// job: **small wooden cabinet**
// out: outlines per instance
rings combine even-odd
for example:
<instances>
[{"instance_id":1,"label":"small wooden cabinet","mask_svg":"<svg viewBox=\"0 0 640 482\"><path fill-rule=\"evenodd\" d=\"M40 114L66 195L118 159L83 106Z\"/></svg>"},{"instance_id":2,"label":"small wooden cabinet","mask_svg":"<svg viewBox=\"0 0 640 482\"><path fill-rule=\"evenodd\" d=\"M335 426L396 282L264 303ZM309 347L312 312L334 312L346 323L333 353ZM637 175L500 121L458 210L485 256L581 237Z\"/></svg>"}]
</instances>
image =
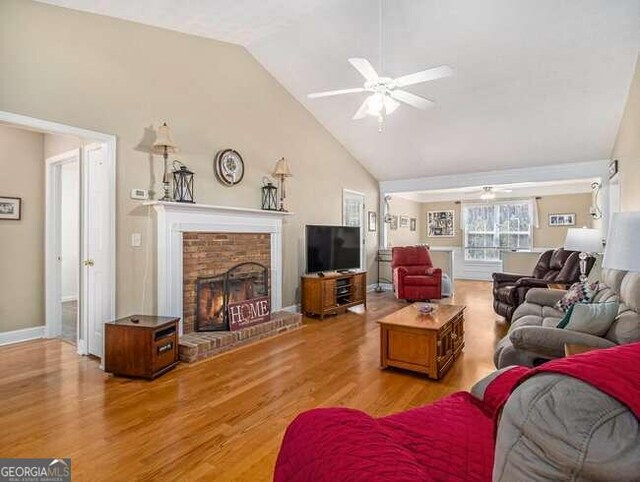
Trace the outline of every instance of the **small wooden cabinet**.
<instances>
[{"instance_id":1,"label":"small wooden cabinet","mask_svg":"<svg viewBox=\"0 0 640 482\"><path fill-rule=\"evenodd\" d=\"M336 314L344 311L350 307L363 304L366 310L366 271L359 271L352 273L326 273L323 277L317 274L303 275L301 281L302 312L307 315L318 315L322 318L328 314Z\"/></svg>"},{"instance_id":2,"label":"small wooden cabinet","mask_svg":"<svg viewBox=\"0 0 640 482\"><path fill-rule=\"evenodd\" d=\"M115 375L153 379L176 366L178 362L178 330L179 318L138 315L132 316L105 323L105 371Z\"/></svg>"}]
</instances>

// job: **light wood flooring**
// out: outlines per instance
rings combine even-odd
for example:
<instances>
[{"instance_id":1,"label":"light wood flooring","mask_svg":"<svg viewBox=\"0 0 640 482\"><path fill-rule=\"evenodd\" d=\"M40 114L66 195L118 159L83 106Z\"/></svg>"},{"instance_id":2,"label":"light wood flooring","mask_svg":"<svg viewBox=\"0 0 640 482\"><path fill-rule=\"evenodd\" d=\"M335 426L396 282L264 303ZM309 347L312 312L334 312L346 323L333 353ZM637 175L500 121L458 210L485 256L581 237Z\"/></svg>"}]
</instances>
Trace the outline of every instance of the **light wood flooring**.
<instances>
[{"instance_id":1,"label":"light wood flooring","mask_svg":"<svg viewBox=\"0 0 640 482\"><path fill-rule=\"evenodd\" d=\"M76 356L74 347L57 340L43 340L0 348L0 457L71 457L73 480L270 480L281 438L288 423L301 411L320 406L349 406L380 416L422 405L460 389L468 389L474 382L493 370L492 355L494 346L504 330L491 309L491 285L487 282L457 281L455 299L444 301L467 305L465 328L466 345L462 356L440 382L402 371L379 369L379 331L375 320L405 305L388 293L369 293L368 310L319 320L305 319L303 328L194 365L183 365L153 382L114 378L103 373L94 359Z\"/></svg>"}]
</instances>

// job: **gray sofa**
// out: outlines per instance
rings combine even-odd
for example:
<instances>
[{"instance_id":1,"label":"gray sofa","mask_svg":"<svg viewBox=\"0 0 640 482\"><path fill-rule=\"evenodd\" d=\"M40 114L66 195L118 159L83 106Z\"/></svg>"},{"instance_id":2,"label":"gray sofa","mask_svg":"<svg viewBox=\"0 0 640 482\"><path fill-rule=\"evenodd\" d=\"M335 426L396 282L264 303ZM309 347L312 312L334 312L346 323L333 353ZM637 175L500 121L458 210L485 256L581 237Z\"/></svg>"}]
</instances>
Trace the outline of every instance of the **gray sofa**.
<instances>
[{"instance_id":1,"label":"gray sofa","mask_svg":"<svg viewBox=\"0 0 640 482\"><path fill-rule=\"evenodd\" d=\"M600 280L602 285L594 297L593 302L618 300L620 304L618 315L608 332L602 337L556 328L564 313L554 308L555 303L564 295L565 291L537 288L531 290L526 294L525 302L515 310L508 333L497 345L494 356L494 363L498 369L511 365L533 366L543 361L564 356L564 344L569 343L580 344L602 348L633 342L640 341L640 273L603 269Z\"/></svg>"},{"instance_id":2,"label":"gray sofa","mask_svg":"<svg viewBox=\"0 0 640 482\"><path fill-rule=\"evenodd\" d=\"M628 481L640 481L640 428L638 420L626 406L587 383L575 378L559 374L543 373L532 377L516 388L505 405L498 425L493 473L493 481ZM470 392L482 401L488 384L507 368L490 375L476 384Z\"/></svg>"}]
</instances>

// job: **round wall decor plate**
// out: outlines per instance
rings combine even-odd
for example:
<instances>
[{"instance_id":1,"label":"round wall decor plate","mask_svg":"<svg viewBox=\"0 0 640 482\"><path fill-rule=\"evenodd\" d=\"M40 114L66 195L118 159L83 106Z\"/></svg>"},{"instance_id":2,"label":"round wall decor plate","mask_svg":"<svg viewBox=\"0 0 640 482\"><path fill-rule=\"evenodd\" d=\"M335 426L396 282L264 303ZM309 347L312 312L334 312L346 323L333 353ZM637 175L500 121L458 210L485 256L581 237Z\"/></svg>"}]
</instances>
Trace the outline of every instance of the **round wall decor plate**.
<instances>
[{"instance_id":1,"label":"round wall decor plate","mask_svg":"<svg viewBox=\"0 0 640 482\"><path fill-rule=\"evenodd\" d=\"M217 153L214 160L214 169L217 179L223 184L229 186L237 185L242 181L244 174L244 162L241 155L235 149L225 149Z\"/></svg>"}]
</instances>

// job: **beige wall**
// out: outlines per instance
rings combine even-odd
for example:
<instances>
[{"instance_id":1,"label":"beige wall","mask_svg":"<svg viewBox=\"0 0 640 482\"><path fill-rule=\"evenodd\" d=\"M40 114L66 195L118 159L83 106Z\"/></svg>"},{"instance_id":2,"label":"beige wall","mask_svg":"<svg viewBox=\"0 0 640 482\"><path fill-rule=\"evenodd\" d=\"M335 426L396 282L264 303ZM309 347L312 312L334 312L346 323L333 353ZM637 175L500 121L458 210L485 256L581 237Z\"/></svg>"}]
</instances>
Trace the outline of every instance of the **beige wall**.
<instances>
[{"instance_id":1,"label":"beige wall","mask_svg":"<svg viewBox=\"0 0 640 482\"><path fill-rule=\"evenodd\" d=\"M589 214L589 209L591 205L591 193L573 194L546 196L538 199L539 228L534 229L533 238L534 248L558 247L563 245L568 227L549 227L548 222L548 214L553 213L576 213L576 227L586 226L592 227L592 219ZM463 234L460 228L461 204L452 202L445 202L423 203L421 207L421 216L422 222L421 241L433 246L463 247ZM440 237L426 237L426 212L438 210L454 210L455 220L455 236L450 238Z\"/></svg>"},{"instance_id":2,"label":"beige wall","mask_svg":"<svg viewBox=\"0 0 640 482\"><path fill-rule=\"evenodd\" d=\"M421 230L420 235L423 242L435 247L439 246L454 247L459 247L463 245L463 239L460 227L461 204L453 201L449 202L443 202L423 203L421 207ZM427 212L432 211L443 211L446 210L454 210L454 237L431 237L427 236L427 228L426 224Z\"/></svg>"},{"instance_id":3,"label":"beige wall","mask_svg":"<svg viewBox=\"0 0 640 482\"><path fill-rule=\"evenodd\" d=\"M635 74L631 85L625 109L611 157L619 161L619 166L621 189L621 210L626 211L640 211L640 55L636 65Z\"/></svg>"},{"instance_id":4,"label":"beige wall","mask_svg":"<svg viewBox=\"0 0 640 482\"><path fill-rule=\"evenodd\" d=\"M70 136L46 134L44 136L44 157L47 158L62 154L81 147L83 142L81 139Z\"/></svg>"},{"instance_id":5,"label":"beige wall","mask_svg":"<svg viewBox=\"0 0 640 482\"><path fill-rule=\"evenodd\" d=\"M44 312L44 191L43 134L0 125L0 196L15 197L22 198L22 217L21 221L7 220L0 220L0 273L2 273L2 289L0 289L0 332L9 331L43 325L45 321Z\"/></svg>"},{"instance_id":6,"label":"beige wall","mask_svg":"<svg viewBox=\"0 0 640 482\"><path fill-rule=\"evenodd\" d=\"M167 120L181 149L178 157L196 172L195 194L197 202L259 208L261 181L282 155L289 160L294 176L288 183L288 206L297 214L287 220L284 229L284 305L296 302L303 247L303 227L305 223L341 223L341 196L343 187L366 193L366 209L378 211L377 181L242 47L119 20L21 0L1 0L0 5L0 110L8 111L117 135L117 315L155 311L155 239L148 209L127 197L132 187L160 189L161 159L148 155L149 128ZM247 172L241 185L231 188L222 186L214 178L211 161L218 149L233 147L243 154ZM369 269L375 269L376 233L367 233ZM128 246L131 232L143 233L143 249ZM144 306L142 301L145 288L148 294Z\"/></svg>"},{"instance_id":7,"label":"beige wall","mask_svg":"<svg viewBox=\"0 0 640 482\"><path fill-rule=\"evenodd\" d=\"M549 214L576 213L576 223L574 227L592 227L593 220L589 213L589 210L592 204L592 197L591 193L585 193L583 194L574 194L545 196L537 200L538 208L539 228L534 229L533 238L534 248L555 248L563 246L567 231L569 227L555 227L549 226L548 219Z\"/></svg>"},{"instance_id":8,"label":"beige wall","mask_svg":"<svg viewBox=\"0 0 640 482\"><path fill-rule=\"evenodd\" d=\"M389 213L398 217L398 225L401 216L407 216L410 218L416 218L416 231L411 231L409 226L405 228L398 226L398 230L388 230L388 243L390 247L397 246L401 246L414 245L420 243L421 223L421 203L393 196L389 203Z\"/></svg>"}]
</instances>

